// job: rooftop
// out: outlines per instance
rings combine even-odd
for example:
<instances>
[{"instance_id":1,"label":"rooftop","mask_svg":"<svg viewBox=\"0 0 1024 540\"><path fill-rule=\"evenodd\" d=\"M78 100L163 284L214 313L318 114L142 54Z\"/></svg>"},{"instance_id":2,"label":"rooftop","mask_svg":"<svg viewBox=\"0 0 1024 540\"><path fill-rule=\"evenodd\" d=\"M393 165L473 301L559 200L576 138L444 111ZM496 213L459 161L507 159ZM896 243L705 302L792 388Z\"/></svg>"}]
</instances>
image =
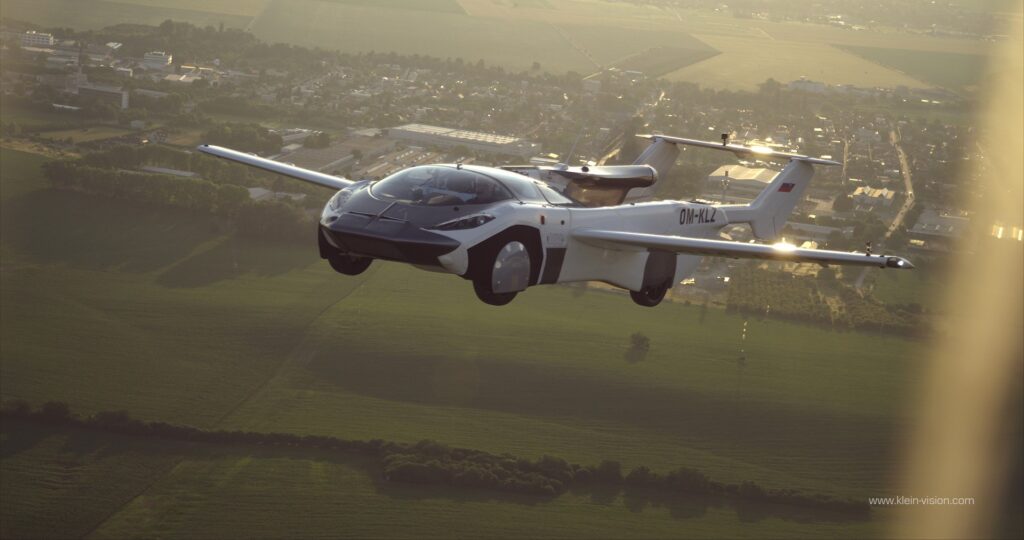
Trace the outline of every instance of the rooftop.
<instances>
[{"instance_id":1,"label":"rooftop","mask_svg":"<svg viewBox=\"0 0 1024 540\"><path fill-rule=\"evenodd\" d=\"M503 145L514 144L523 140L513 136L502 135L422 124L406 124L392 129L413 133L468 141Z\"/></svg>"}]
</instances>

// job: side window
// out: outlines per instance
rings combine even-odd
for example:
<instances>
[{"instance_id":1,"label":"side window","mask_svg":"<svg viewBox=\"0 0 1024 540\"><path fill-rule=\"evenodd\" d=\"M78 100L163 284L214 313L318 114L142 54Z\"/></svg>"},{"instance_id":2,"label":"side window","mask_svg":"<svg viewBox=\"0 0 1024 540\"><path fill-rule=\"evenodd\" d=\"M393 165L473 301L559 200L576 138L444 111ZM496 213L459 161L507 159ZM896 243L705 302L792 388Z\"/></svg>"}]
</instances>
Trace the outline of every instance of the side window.
<instances>
[{"instance_id":1,"label":"side window","mask_svg":"<svg viewBox=\"0 0 1024 540\"><path fill-rule=\"evenodd\" d=\"M535 183L537 187L550 204L561 206L571 206L576 205L576 202L542 183Z\"/></svg>"},{"instance_id":2,"label":"side window","mask_svg":"<svg viewBox=\"0 0 1024 540\"><path fill-rule=\"evenodd\" d=\"M545 204L547 201L540 193L531 181L516 181L514 182L505 182L506 186L511 190L518 199L525 202Z\"/></svg>"}]
</instances>

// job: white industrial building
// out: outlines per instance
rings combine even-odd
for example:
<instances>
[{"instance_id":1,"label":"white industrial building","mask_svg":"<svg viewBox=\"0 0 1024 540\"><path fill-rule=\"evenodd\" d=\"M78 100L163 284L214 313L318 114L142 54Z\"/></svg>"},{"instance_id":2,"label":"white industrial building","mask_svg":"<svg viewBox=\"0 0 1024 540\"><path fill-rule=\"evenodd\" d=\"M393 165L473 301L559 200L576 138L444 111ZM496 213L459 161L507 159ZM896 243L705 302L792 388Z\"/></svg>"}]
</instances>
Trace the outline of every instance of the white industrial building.
<instances>
[{"instance_id":1,"label":"white industrial building","mask_svg":"<svg viewBox=\"0 0 1024 540\"><path fill-rule=\"evenodd\" d=\"M152 51L144 54L142 63L144 68L151 69L160 70L168 68L172 64L173 58L172 54L162 51Z\"/></svg>"},{"instance_id":2,"label":"white industrial building","mask_svg":"<svg viewBox=\"0 0 1024 540\"><path fill-rule=\"evenodd\" d=\"M852 195L854 203L859 206L875 207L879 206L890 207L894 201L895 192L886 188L879 189L863 186L857 188Z\"/></svg>"},{"instance_id":3,"label":"white industrial building","mask_svg":"<svg viewBox=\"0 0 1024 540\"><path fill-rule=\"evenodd\" d=\"M44 33L33 31L27 31L21 35L21 45L24 47L50 47L54 45L55 41L53 35L49 33Z\"/></svg>"},{"instance_id":4,"label":"white industrial building","mask_svg":"<svg viewBox=\"0 0 1024 540\"><path fill-rule=\"evenodd\" d=\"M537 144L517 137L420 124L409 124L388 129L388 134L390 138L406 141L422 145L451 148L461 146L474 151L528 158L538 153L541 147Z\"/></svg>"},{"instance_id":5,"label":"white industrial building","mask_svg":"<svg viewBox=\"0 0 1024 540\"><path fill-rule=\"evenodd\" d=\"M723 165L710 174L707 178L704 197L725 202L748 202L756 197L777 176L778 172L767 168L752 168L741 165Z\"/></svg>"}]
</instances>

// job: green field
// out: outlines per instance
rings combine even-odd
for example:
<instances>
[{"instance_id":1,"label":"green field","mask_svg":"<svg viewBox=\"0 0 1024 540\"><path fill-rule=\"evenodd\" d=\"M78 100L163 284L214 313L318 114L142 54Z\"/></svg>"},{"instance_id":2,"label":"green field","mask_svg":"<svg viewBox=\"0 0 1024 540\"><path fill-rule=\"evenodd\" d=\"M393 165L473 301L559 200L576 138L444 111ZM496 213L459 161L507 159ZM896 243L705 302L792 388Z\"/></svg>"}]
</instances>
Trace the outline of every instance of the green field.
<instances>
[{"instance_id":1,"label":"green field","mask_svg":"<svg viewBox=\"0 0 1024 540\"><path fill-rule=\"evenodd\" d=\"M685 464L723 482L755 481L767 487L855 497L884 492L897 468L907 392L917 378L920 344L891 337L865 337L770 321L749 320L746 342L740 343L741 318L671 303L653 310L636 307L622 294L554 287L533 289L500 310L478 303L466 281L383 262L358 278L339 277L317 258L314 244L290 246L238 241L213 219L48 189L39 174L40 157L4 149L0 155L3 200L0 382L4 399L65 400L79 413L123 409L140 418L200 426L401 441L432 438L447 444L533 458L548 454L586 465L609 459L665 471ZM748 520L731 508L706 507L695 515L663 507L634 511L627 500L572 493L547 501L509 499L490 493L383 484L358 466L312 456L184 453L175 467L152 484L133 467L162 469L163 458L133 449L146 464L111 472L110 450L59 457L70 445L46 440L76 435L54 434L5 455L1 521L36 531L98 477L126 478L124 490L116 490L69 519L69 531L99 525L98 536L215 535L221 526L268 536L286 525L304 536L351 526L347 535L387 534L572 536L619 530L623 536L864 536L878 529L879 521L843 523L768 516ZM645 361L631 364L623 358L632 332L647 334L653 347ZM53 482L70 483L59 498L45 488ZM745 366L736 363L741 345L747 350ZM72 472L51 465L67 461Z\"/></svg>"},{"instance_id":2,"label":"green field","mask_svg":"<svg viewBox=\"0 0 1024 540\"><path fill-rule=\"evenodd\" d=\"M852 31L805 23L764 21L683 9L622 2L563 0L247 0L242 2L185 0L6 0L0 8L1 15L42 25L94 29L121 22L156 24L169 19L216 26L220 23L249 30L262 40L357 52L373 51L480 60L514 70L528 70L535 61L550 73L573 71L586 75L653 50L685 49L682 55L656 55L658 65L641 70L714 88L753 89L770 77L785 83L803 76L828 83L875 87L947 85L958 88L975 79L979 68L970 60L987 52L988 44L978 40L943 38L884 31ZM915 63L938 64L949 58L949 73L915 69ZM891 64L876 54L859 52L866 47L897 51ZM696 51L717 51L716 56Z\"/></svg>"},{"instance_id":3,"label":"green field","mask_svg":"<svg viewBox=\"0 0 1024 540\"><path fill-rule=\"evenodd\" d=\"M732 538L769 537L861 537L879 532L879 523L821 520L781 508L737 508L688 499L648 499L643 492L619 493L577 491L543 502L524 497L441 487L424 487L383 482L372 464L361 458L307 450L253 449L147 440L81 430L5 424L0 445L5 457L0 467L3 520L0 536L125 538L130 537L248 537L269 538L292 537L433 537L644 538L728 536Z\"/></svg>"},{"instance_id":4,"label":"green field","mask_svg":"<svg viewBox=\"0 0 1024 540\"><path fill-rule=\"evenodd\" d=\"M869 60L907 74L913 77L953 91L961 91L973 89L981 82L988 63L985 56L977 54L962 54L950 52L928 51L869 47L844 46L843 49Z\"/></svg>"},{"instance_id":5,"label":"green field","mask_svg":"<svg viewBox=\"0 0 1024 540\"><path fill-rule=\"evenodd\" d=\"M216 26L222 23L227 27L244 28L253 17L231 12L221 13L208 10L224 4L224 0L212 2L187 2L193 9L175 7L179 2L166 2L162 0L129 0L125 2L110 0L4 0L0 5L0 16L33 23L45 27L69 27L78 30L99 29L119 23L129 23L155 25L169 19L191 23L200 26Z\"/></svg>"}]
</instances>

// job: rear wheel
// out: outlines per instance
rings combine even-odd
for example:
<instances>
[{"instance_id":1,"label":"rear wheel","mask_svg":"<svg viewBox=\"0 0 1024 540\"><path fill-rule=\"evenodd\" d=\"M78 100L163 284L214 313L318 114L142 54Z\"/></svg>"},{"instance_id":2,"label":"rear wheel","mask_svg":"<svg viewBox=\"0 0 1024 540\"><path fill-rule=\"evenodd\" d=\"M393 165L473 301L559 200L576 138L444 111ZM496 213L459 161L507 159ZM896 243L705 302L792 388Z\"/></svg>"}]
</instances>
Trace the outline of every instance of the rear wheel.
<instances>
[{"instance_id":1,"label":"rear wheel","mask_svg":"<svg viewBox=\"0 0 1024 540\"><path fill-rule=\"evenodd\" d=\"M341 274L353 276L358 275L366 271L373 259L368 257L360 257L339 253L329 255L328 261L332 268Z\"/></svg>"},{"instance_id":2,"label":"rear wheel","mask_svg":"<svg viewBox=\"0 0 1024 540\"><path fill-rule=\"evenodd\" d=\"M633 301L640 306L649 307L657 306L664 298L668 289L668 285L660 285L662 286L645 287L640 291L630 291L630 295Z\"/></svg>"}]
</instances>

